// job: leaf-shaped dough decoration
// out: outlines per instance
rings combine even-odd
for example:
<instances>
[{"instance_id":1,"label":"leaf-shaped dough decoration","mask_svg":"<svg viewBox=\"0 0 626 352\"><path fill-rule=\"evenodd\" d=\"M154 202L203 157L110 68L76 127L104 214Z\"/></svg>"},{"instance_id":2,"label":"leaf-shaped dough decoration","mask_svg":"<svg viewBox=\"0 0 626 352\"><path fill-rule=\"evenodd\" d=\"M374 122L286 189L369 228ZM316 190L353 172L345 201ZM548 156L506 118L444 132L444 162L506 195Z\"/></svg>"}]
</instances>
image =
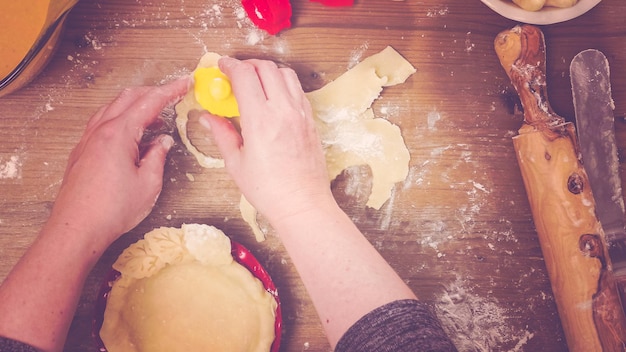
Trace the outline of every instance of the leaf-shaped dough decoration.
<instances>
[{"instance_id":1,"label":"leaf-shaped dough decoration","mask_svg":"<svg viewBox=\"0 0 626 352\"><path fill-rule=\"evenodd\" d=\"M124 276L128 276L139 279L150 276L155 272L161 269L165 264L160 261L158 257L152 254L149 254L147 248L150 244L145 240L140 240L124 250L117 260L113 265L113 268L118 271Z\"/></svg>"},{"instance_id":2,"label":"leaf-shaped dough decoration","mask_svg":"<svg viewBox=\"0 0 626 352\"><path fill-rule=\"evenodd\" d=\"M124 276L140 279L151 276L166 266L189 262L196 260L205 265L229 265L233 260L231 253L231 243L229 238L220 230L212 226L199 224L183 224L181 228L162 227L153 230L144 235L144 238L126 248L112 266Z\"/></svg>"},{"instance_id":3,"label":"leaf-shaped dough decoration","mask_svg":"<svg viewBox=\"0 0 626 352\"><path fill-rule=\"evenodd\" d=\"M148 253L157 256L165 264L175 264L192 259L186 250L184 244L184 234L183 230L176 228L161 227L146 234L144 237L148 244Z\"/></svg>"}]
</instances>

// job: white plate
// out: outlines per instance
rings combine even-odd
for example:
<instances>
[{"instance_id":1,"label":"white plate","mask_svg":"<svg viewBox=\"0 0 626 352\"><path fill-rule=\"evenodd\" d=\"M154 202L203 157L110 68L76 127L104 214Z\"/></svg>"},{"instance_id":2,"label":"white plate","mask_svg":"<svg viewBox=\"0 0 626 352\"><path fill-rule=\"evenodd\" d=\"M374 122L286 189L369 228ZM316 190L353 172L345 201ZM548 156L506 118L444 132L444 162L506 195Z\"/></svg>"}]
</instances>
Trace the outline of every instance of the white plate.
<instances>
[{"instance_id":1,"label":"white plate","mask_svg":"<svg viewBox=\"0 0 626 352\"><path fill-rule=\"evenodd\" d=\"M524 23L540 25L552 24L566 21L577 17L585 13L598 4L602 0L580 0L574 6L567 8L560 8L547 6L536 12L524 10L515 4L510 0L480 0L486 5L494 11L507 18Z\"/></svg>"}]
</instances>

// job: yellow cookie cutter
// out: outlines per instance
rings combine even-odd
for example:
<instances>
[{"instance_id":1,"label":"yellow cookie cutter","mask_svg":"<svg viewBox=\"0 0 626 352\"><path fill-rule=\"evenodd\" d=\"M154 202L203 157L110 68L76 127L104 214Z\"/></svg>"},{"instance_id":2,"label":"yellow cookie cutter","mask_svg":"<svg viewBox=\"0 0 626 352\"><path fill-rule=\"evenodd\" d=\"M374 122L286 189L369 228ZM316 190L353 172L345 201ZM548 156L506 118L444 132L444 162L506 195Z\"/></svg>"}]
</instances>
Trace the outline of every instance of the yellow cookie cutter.
<instances>
[{"instance_id":1,"label":"yellow cookie cutter","mask_svg":"<svg viewBox=\"0 0 626 352\"><path fill-rule=\"evenodd\" d=\"M226 117L232 117L239 116L238 104L232 92L232 88L228 77L216 67L202 67L196 69L194 73L194 92L197 102L206 110L215 115Z\"/></svg>"}]
</instances>

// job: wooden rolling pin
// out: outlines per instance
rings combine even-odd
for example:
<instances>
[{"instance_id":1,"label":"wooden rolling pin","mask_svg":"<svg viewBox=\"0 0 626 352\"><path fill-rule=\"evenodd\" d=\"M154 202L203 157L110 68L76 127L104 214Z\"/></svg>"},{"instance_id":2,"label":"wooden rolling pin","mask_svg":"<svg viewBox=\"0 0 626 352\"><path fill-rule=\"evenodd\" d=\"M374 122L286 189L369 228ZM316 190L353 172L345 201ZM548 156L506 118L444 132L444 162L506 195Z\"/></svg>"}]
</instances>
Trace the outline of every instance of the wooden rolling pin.
<instances>
[{"instance_id":1,"label":"wooden rolling pin","mask_svg":"<svg viewBox=\"0 0 626 352\"><path fill-rule=\"evenodd\" d=\"M595 204L586 172L580 159L574 125L555 114L548 101L546 83L546 60L544 35L536 26L522 25L502 32L496 37L494 45L501 64L519 95L524 112L524 122L513 142L547 269L562 325L570 351L623 351L626 334L626 321L612 274L607 269L606 241L600 224L595 215Z\"/></svg>"}]
</instances>

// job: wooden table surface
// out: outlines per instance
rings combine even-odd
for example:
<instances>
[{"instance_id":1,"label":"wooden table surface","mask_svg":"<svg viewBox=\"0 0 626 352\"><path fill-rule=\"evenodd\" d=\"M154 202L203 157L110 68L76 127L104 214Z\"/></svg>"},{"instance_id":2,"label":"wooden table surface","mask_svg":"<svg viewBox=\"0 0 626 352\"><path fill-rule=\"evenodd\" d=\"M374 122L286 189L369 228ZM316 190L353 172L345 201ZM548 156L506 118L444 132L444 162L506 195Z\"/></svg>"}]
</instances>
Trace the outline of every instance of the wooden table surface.
<instances>
[{"instance_id":1,"label":"wooden table surface","mask_svg":"<svg viewBox=\"0 0 626 352\"><path fill-rule=\"evenodd\" d=\"M478 0L374 1L358 0L352 8L330 8L304 0L293 2L293 28L274 37L264 34L243 17L240 1L83 0L71 12L59 50L43 73L25 88L0 100L0 276L4 278L46 221L60 184L68 154L81 135L88 117L127 86L160 84L190 72L207 50L241 58L268 58L295 68L306 91L319 88L368 56L391 44L419 70L405 84L388 88L374 104L374 113L399 125L411 155L409 177L395 188L391 199L379 211L364 206L371 186L367 167L349 169L332 184L338 202L423 301L431 302L460 351L563 351L567 349L511 141L522 121L518 99L493 50L493 40L498 33L517 24L491 11ZM267 242L257 243L238 211L239 192L224 170L202 169L178 142L166 164L164 189L152 214L134 230L123 236L109 249L89 276L67 342L66 351L97 351L90 331L98 286L121 250L154 227L206 222L222 229L231 237L249 248L274 277L282 300L284 318L283 351L329 351L315 312L290 260L271 228ZM571 120L573 112L568 70L572 57L588 47L602 50L610 60L620 154L626 147L626 44L626 2L606 0L583 16L561 24L542 26L548 47L548 89L555 112Z\"/></svg>"}]
</instances>

